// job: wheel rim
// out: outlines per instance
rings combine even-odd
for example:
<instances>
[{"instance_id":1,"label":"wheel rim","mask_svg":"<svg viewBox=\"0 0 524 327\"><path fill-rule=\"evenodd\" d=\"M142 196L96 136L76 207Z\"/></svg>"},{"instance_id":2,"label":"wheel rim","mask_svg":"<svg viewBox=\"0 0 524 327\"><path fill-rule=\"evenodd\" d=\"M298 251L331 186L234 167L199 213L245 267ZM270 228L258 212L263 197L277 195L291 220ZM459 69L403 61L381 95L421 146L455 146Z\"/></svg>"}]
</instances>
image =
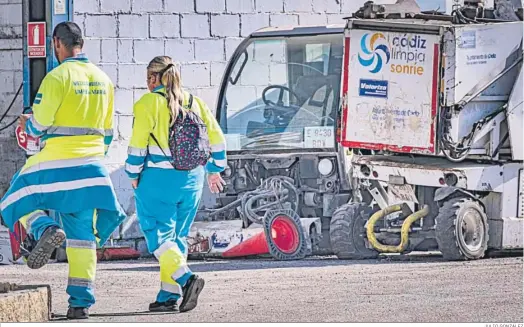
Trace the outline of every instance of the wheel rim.
<instances>
[{"instance_id":1,"label":"wheel rim","mask_svg":"<svg viewBox=\"0 0 524 327\"><path fill-rule=\"evenodd\" d=\"M466 249L471 252L476 252L482 249L484 241L485 233L485 228L482 217L481 213L474 209L470 208L463 212L462 216L460 220L460 227L458 228L459 234L459 240Z\"/></svg>"},{"instance_id":2,"label":"wheel rim","mask_svg":"<svg viewBox=\"0 0 524 327\"><path fill-rule=\"evenodd\" d=\"M298 248L300 243L299 236L298 232L292 220L285 216L278 216L274 221L271 227L271 235L272 239L276 246L279 250L286 254L292 254L296 252Z\"/></svg>"}]
</instances>

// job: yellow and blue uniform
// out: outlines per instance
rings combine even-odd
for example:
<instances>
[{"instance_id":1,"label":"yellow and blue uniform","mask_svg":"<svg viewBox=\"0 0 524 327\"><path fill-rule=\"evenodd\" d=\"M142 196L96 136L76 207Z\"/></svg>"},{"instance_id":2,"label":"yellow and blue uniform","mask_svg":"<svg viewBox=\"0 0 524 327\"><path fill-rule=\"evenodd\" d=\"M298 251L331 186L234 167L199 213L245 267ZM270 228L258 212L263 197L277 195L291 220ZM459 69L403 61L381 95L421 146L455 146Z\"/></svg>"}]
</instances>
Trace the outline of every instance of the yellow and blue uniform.
<instances>
[{"instance_id":1,"label":"yellow and blue uniform","mask_svg":"<svg viewBox=\"0 0 524 327\"><path fill-rule=\"evenodd\" d=\"M146 240L149 252L154 254L160 264L161 289L157 297L157 302L166 302L170 300L176 300L181 296L183 287L192 274L187 265L186 260L188 248L186 240L198 209L206 172L215 173L223 171L226 165L225 138L211 111L201 99L194 97L191 109L198 114L206 124L212 151L211 158L205 167L201 166L189 171L175 170L170 162L171 154L168 144L170 124L170 113L166 98L156 93L147 93L134 106L134 124L126 164L126 172L131 179L139 179L138 187L135 192L138 219ZM184 92L183 106L188 107L189 94ZM154 91L165 95L165 87L159 86ZM158 140L160 147L154 141L151 134Z\"/></svg>"},{"instance_id":2,"label":"yellow and blue uniform","mask_svg":"<svg viewBox=\"0 0 524 327\"><path fill-rule=\"evenodd\" d=\"M66 248L69 265L68 293L70 306L88 308L95 302L93 291L96 267L96 248L105 243L115 229L126 217L118 201L108 172L101 162L113 138L113 108L114 86L106 74L94 65L83 55L67 59L46 75L34 100L32 117L26 122L26 133L41 139L42 151L29 158L24 166L13 178L9 189L1 201L0 208L3 219L11 230L19 220L38 241L47 228L60 225L48 215L45 211L54 211L62 223L66 236Z\"/></svg>"}]
</instances>

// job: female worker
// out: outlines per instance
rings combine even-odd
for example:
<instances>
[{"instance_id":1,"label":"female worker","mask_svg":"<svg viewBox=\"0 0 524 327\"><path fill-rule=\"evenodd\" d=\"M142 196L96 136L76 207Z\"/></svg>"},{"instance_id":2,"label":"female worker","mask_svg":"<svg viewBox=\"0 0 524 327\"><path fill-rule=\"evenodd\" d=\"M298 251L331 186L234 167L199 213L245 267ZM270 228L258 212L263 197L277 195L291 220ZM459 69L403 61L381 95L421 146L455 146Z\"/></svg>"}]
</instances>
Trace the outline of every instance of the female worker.
<instances>
[{"instance_id":1,"label":"female worker","mask_svg":"<svg viewBox=\"0 0 524 327\"><path fill-rule=\"evenodd\" d=\"M149 311L172 311L177 309L177 301L182 297L179 309L181 313L194 309L197 304L198 297L204 285L204 280L192 273L186 263L188 249L186 239L197 212L206 174L211 193L219 193L225 184L219 173L223 171L226 165L225 139L219 126L212 113L203 101L182 90L180 73L171 58L166 56L157 56L147 66L147 85L151 93L145 94L134 106L134 124L126 164L126 171L135 190L138 220L146 239L148 250L159 260L160 270L161 288L154 303L149 306ZM205 166L201 165L191 170L179 170L173 165L169 141L174 121L190 110L199 116L206 125L211 149L211 157Z\"/></svg>"}]
</instances>

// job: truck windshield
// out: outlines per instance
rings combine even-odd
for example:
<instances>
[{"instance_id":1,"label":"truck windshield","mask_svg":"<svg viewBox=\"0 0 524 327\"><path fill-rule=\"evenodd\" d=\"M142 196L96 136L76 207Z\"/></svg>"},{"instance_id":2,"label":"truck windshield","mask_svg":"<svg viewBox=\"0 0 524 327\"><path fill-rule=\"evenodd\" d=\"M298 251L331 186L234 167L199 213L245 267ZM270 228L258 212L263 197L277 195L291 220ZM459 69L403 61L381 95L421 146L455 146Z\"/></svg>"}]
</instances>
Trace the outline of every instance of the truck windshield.
<instances>
[{"instance_id":1,"label":"truck windshield","mask_svg":"<svg viewBox=\"0 0 524 327\"><path fill-rule=\"evenodd\" d=\"M228 150L271 149L287 149L300 148L323 149L335 148L335 130L339 100L343 47L343 33L311 36L298 36L282 38L258 38L251 40L233 65L227 80L219 110L219 120L227 138Z\"/></svg>"}]
</instances>

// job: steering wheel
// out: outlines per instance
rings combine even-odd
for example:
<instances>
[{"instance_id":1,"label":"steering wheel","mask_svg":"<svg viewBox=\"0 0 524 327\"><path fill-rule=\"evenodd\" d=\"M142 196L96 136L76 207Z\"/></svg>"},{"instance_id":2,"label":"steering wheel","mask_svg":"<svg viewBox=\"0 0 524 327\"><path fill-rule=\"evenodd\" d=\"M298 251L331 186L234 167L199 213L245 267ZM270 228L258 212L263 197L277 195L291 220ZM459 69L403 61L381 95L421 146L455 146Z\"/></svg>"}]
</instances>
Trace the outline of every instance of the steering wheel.
<instances>
[{"instance_id":1,"label":"steering wheel","mask_svg":"<svg viewBox=\"0 0 524 327\"><path fill-rule=\"evenodd\" d=\"M262 99L265 104L269 106L275 106L287 108L289 106L284 106L283 100L284 92L285 91L287 91L290 95L294 96L297 101L299 98L291 89L285 86L279 85L270 85L264 89L262 95ZM277 103L275 103L272 101L267 99L266 96L267 92L272 89L280 89L280 91Z\"/></svg>"}]
</instances>

